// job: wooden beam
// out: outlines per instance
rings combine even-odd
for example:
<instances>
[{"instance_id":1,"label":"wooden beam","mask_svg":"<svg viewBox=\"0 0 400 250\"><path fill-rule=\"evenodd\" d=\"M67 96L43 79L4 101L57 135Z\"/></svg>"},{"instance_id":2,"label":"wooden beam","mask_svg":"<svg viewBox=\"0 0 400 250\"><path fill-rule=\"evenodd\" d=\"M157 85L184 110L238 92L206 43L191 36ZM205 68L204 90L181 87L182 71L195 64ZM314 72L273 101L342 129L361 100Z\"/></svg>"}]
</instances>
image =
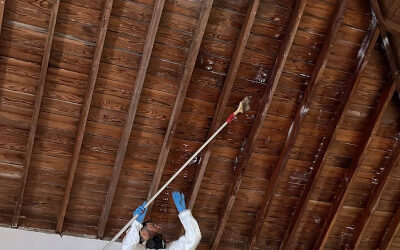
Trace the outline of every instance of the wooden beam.
<instances>
[{"instance_id":1,"label":"wooden beam","mask_svg":"<svg viewBox=\"0 0 400 250\"><path fill-rule=\"evenodd\" d=\"M281 152L278 162L271 176L271 181L268 182L267 188L260 207L257 214L254 226L249 239L249 250L253 247L258 233L262 225L270 205L270 202L277 188L281 176L288 161L291 150L293 147L297 137L299 129L302 125L306 112L311 102L312 93L314 92L315 87L322 75L323 71L325 68L332 45L336 38L336 35L342 21L347 2L342 0L337 9L334 17L332 18L330 28L327 33L326 38L322 47L311 77L310 82L307 86L299 108L288 132L283 149Z\"/></svg>"},{"instance_id":2,"label":"wooden beam","mask_svg":"<svg viewBox=\"0 0 400 250\"><path fill-rule=\"evenodd\" d=\"M152 17L146 39L139 68L134 87L134 91L131 99L126 122L124 126L115 162L111 179L103 207L98 227L98 237L101 238L103 237L107 222L112 203L114 197L120 174L120 173L131 132L139 101L144 82L152 51L159 24L165 1L166 0L157 0L155 4Z\"/></svg>"},{"instance_id":3,"label":"wooden beam","mask_svg":"<svg viewBox=\"0 0 400 250\"><path fill-rule=\"evenodd\" d=\"M396 139L396 143L389 157L382 166L383 170L378 180L378 184L373 186L371 193L365 208L362 213L357 222L355 228L350 244L351 249L358 247L361 241L361 236L365 232L373 214L378 206L378 203L384 191L387 187L388 183L388 179L395 167L399 163L400 159L400 132ZM386 234L381 243L381 246L390 246L389 243L393 236L391 236L394 225L392 225L388 228L391 230L386 232ZM394 218L395 220L397 217L397 212ZM381 249L386 249L384 248L378 248Z\"/></svg>"},{"instance_id":4,"label":"wooden beam","mask_svg":"<svg viewBox=\"0 0 400 250\"><path fill-rule=\"evenodd\" d=\"M395 36L400 38L400 25L397 23L388 18L384 18L385 27L386 27L388 32Z\"/></svg>"},{"instance_id":5,"label":"wooden beam","mask_svg":"<svg viewBox=\"0 0 400 250\"><path fill-rule=\"evenodd\" d=\"M268 82L268 88L266 88L261 104L259 108L244 149L239 157L239 162L234 175L234 178L224 205L219 217L217 224L212 240L212 249L217 249L230 213L232 209L236 196L239 190L244 173L252 152L253 146L264 121L281 75L299 24L307 1L303 0L298 0L293 11L293 15L289 24L284 38L276 59L276 62L273 68L271 76Z\"/></svg>"},{"instance_id":6,"label":"wooden beam","mask_svg":"<svg viewBox=\"0 0 400 250\"><path fill-rule=\"evenodd\" d=\"M395 83L396 81L396 88L399 95L400 95L400 78L396 62L395 56L388 38L387 29L385 25L385 22L378 3L377 0L370 0L371 5L372 7L372 11L378 22L380 33L383 43L384 49L385 47L386 56L393 74L392 73Z\"/></svg>"},{"instance_id":7,"label":"wooden beam","mask_svg":"<svg viewBox=\"0 0 400 250\"><path fill-rule=\"evenodd\" d=\"M293 216L290 224L286 232L283 240L281 244L281 249L286 249L293 238L300 224L300 220L304 214L308 203L311 198L311 192L314 188L318 179L319 179L323 166L327 158L327 152L329 152L342 125L345 117L344 109L345 111L350 104L349 97L353 95L358 87L362 72L363 72L369 60L370 54L374 47L379 34L376 29L376 25L372 21L370 29L366 36L358 54L359 55L357 59L358 63L352 76L349 81L351 87L351 91L347 88L344 92L344 96L337 109L336 116L330 130L330 134L327 138L328 143L323 144L319 155L315 163L313 172L311 174L310 179L306 186L297 208Z\"/></svg>"},{"instance_id":8,"label":"wooden beam","mask_svg":"<svg viewBox=\"0 0 400 250\"><path fill-rule=\"evenodd\" d=\"M246 17L243 22L240 34L237 40L237 44L233 53L231 62L229 66L222 90L219 98L215 114L212 123L211 127L208 134L208 137L212 135L218 128L221 125L223 117L230 95L243 54L244 50L246 46L259 4L259 0L252 0L249 4L247 11ZM191 189L190 198L188 205L188 208L192 210L206 169L211 152L212 141L204 151L204 152L200 158L201 159L200 168L198 168L194 182Z\"/></svg>"},{"instance_id":9,"label":"wooden beam","mask_svg":"<svg viewBox=\"0 0 400 250\"><path fill-rule=\"evenodd\" d=\"M104 5L103 13L101 21L99 28L99 34L97 40L94 56L93 62L89 76L89 80L83 103L81 110L81 114L77 133L72 157L69 172L68 179L66 185L58 219L56 230L57 233L61 233L68 204L72 187L77 166L87 121L91 103L100 63L103 49L108 26L110 16L113 4L113 0L107 0Z\"/></svg>"},{"instance_id":10,"label":"wooden beam","mask_svg":"<svg viewBox=\"0 0 400 250\"><path fill-rule=\"evenodd\" d=\"M240 63L246 46L259 4L259 0L252 0L249 4L246 16L243 22L239 36L232 57L231 63L230 63L218 101L211 127L208 133L208 138L218 129L222 122L224 113L227 105ZM200 159L201 159L200 166L197 170L194 182L191 187L190 195L189 196L188 209L193 210L193 209L208 162L211 152L211 147L213 144L213 140L204 150L201 154ZM180 232L179 230L177 236L181 235L185 232L182 226Z\"/></svg>"},{"instance_id":11,"label":"wooden beam","mask_svg":"<svg viewBox=\"0 0 400 250\"><path fill-rule=\"evenodd\" d=\"M173 137L175 132L186 94L200 48L200 47L209 17L213 2L213 0L205 0L203 3L201 13L200 11L199 20L195 33L193 37L191 45L186 62L186 64L182 79L178 90L177 95L174 106L168 126L167 130L162 146L155 170L151 186L149 191L147 201L157 192L162 176L172 142ZM147 209L151 210L152 205Z\"/></svg>"},{"instance_id":12,"label":"wooden beam","mask_svg":"<svg viewBox=\"0 0 400 250\"><path fill-rule=\"evenodd\" d=\"M355 156L342 182L339 190L331 206L328 214L325 220L320 234L314 246L314 249L323 249L327 242L328 237L333 229L336 219L344 205L345 200L355 180L354 176L357 176L361 165L367 154L369 146L379 127L384 113L392 97L395 90L395 85L393 81L392 83L386 85L377 103L378 105L369 122L368 126L365 130L366 132L360 145L360 149Z\"/></svg>"},{"instance_id":13,"label":"wooden beam","mask_svg":"<svg viewBox=\"0 0 400 250\"><path fill-rule=\"evenodd\" d=\"M0 33L1 35L3 21L5 6L6 0L0 0Z\"/></svg>"},{"instance_id":14,"label":"wooden beam","mask_svg":"<svg viewBox=\"0 0 400 250\"><path fill-rule=\"evenodd\" d=\"M389 249L392 244L394 239L398 232L400 228L400 207L399 207L396 212L389 225L381 241L378 249L381 250Z\"/></svg>"},{"instance_id":15,"label":"wooden beam","mask_svg":"<svg viewBox=\"0 0 400 250\"><path fill-rule=\"evenodd\" d=\"M16 228L18 226L18 222L22 206L25 188L31 160L37 126L40 110L44 87L46 80L47 72L51 50L56 23L59 6L59 0L56 0L54 3L50 18L49 23L45 46L44 53L43 55L39 80L37 87L35 102L32 118L30 126L30 130L26 149L25 161L20 189L17 200L13 216L12 227Z\"/></svg>"}]
</instances>

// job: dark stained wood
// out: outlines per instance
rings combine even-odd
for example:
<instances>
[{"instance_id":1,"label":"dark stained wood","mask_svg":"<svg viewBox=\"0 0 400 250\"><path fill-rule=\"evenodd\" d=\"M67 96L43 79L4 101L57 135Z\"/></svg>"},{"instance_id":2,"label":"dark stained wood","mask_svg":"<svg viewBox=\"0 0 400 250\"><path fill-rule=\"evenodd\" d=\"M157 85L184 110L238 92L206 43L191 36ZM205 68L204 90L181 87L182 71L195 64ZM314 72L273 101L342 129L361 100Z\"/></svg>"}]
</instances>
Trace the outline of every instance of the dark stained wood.
<instances>
[{"instance_id":1,"label":"dark stained wood","mask_svg":"<svg viewBox=\"0 0 400 250\"><path fill-rule=\"evenodd\" d=\"M393 73L393 77L396 83L396 87L398 94L399 96L400 94L400 78L397 65L396 66L396 61L392 47L389 41L384 19L380 9L380 7L377 1L378 0L370 0L373 12L378 22L378 25L380 30L380 34L382 39L389 65Z\"/></svg>"},{"instance_id":2,"label":"dark stained wood","mask_svg":"<svg viewBox=\"0 0 400 250\"><path fill-rule=\"evenodd\" d=\"M287 28L285 36L280 48L271 76L268 82L268 87L265 91L263 97L262 102L258 110L248 138L245 144L244 150L241 153L240 160L235 171L235 173L232 184L230 187L223 211L220 213L215 231L214 232L211 244L212 244L212 249L217 249L220 241L230 213L232 209L236 196L239 190L244 173L252 152L254 144L264 121L269 108L283 69L298 27L307 1L298 0L296 4L290 23Z\"/></svg>"},{"instance_id":3,"label":"dark stained wood","mask_svg":"<svg viewBox=\"0 0 400 250\"><path fill-rule=\"evenodd\" d=\"M101 58L109 21L110 16L112 9L113 4L113 0L107 0L104 5L103 13L100 25L99 34L97 42L92 66L89 77L89 80L82 107L81 112L77 134L72 158L65 190L64 195L61 206L57 224L56 232L60 233L62 232L64 220L70 196L73 183L78 162L81 149L87 121L91 104L94 89L97 78L98 71Z\"/></svg>"},{"instance_id":4,"label":"dark stained wood","mask_svg":"<svg viewBox=\"0 0 400 250\"><path fill-rule=\"evenodd\" d=\"M386 27L388 32L395 36L400 37L400 29L399 25L395 22L388 18L386 18L384 19L385 27Z\"/></svg>"},{"instance_id":5,"label":"dark stained wood","mask_svg":"<svg viewBox=\"0 0 400 250\"><path fill-rule=\"evenodd\" d=\"M400 159L400 149L399 136L398 134L396 143L389 157L385 162L383 166L383 170L379 179L378 180L378 184L374 185L367 203L366 206L358 220L351 240L349 245L353 248L358 246L361 241L361 237L366 230L368 225L371 220L372 215L376 209L380 200L384 190L388 187L388 179L391 175L395 167L398 163ZM393 222L390 226L383 239L382 238L381 246L387 247L391 245L389 244L393 237L393 233L397 230L396 220L398 220L398 212L396 212ZM384 248L378 248L381 249L386 249Z\"/></svg>"},{"instance_id":6,"label":"dark stained wood","mask_svg":"<svg viewBox=\"0 0 400 250\"><path fill-rule=\"evenodd\" d=\"M249 248L252 247L256 239L258 233L263 223L266 214L269 208L271 199L277 188L278 183L288 161L291 150L296 140L299 130L302 125L306 111L310 105L312 94L314 93L316 85L320 79L327 63L328 57L331 51L332 45L336 38L337 33L342 22L345 9L346 9L347 1L341 1L339 6L337 8L335 15L332 19L329 30L311 76L310 83L308 84L295 118L292 123L285 141L285 143L276 166L271 177L271 181L268 184L267 189L260 207L258 211L253 229L250 235Z\"/></svg>"},{"instance_id":7,"label":"dark stained wood","mask_svg":"<svg viewBox=\"0 0 400 250\"><path fill-rule=\"evenodd\" d=\"M177 125L179 118L184 102L197 57L206 27L212 6L214 0L205 0L203 4L202 9L199 16L199 20L192 42L187 58L186 64L182 79L179 87L171 116L169 122L166 134L164 138L160 154L158 159L153 178L148 195L147 200L148 200L157 192L163 173L164 169L171 146L172 141ZM151 210L151 207L148 208Z\"/></svg>"},{"instance_id":8,"label":"dark stained wood","mask_svg":"<svg viewBox=\"0 0 400 250\"><path fill-rule=\"evenodd\" d=\"M31 161L32 154L37 126L41 105L44 88L50 56L57 17L59 6L59 0L56 0L54 3L50 18L49 23L47 34L45 47L42 61L40 74L39 81L37 87L34 109L30 125L30 129L26 152L23 172L22 179L20 186L20 190L18 196L13 216L12 227L17 227L22 205L28 174Z\"/></svg>"},{"instance_id":9,"label":"dark stained wood","mask_svg":"<svg viewBox=\"0 0 400 250\"><path fill-rule=\"evenodd\" d=\"M214 1L163 173L160 185L206 140L211 130L221 122L214 121L219 113L228 114L245 95L251 96L252 109L221 132L213 145L195 201L189 204L201 228L203 237L199 249L208 249L238 164L239 149L244 149L243 138L247 138L259 108L297 0L261 0L241 59L235 55L253 0L220 0ZM104 7L107 0L63 0L60 4L32 154L18 226L40 231L56 229L70 170L86 93L89 85ZM100 219L128 112L156 0L114 0L78 161L61 233L89 237L96 236ZM147 198L162 145L169 123L202 7L204 1L166 0L153 48L118 182L107 220L103 239L111 237L131 218L132 208ZM249 249L249 235L253 229L256 216L278 161L289 131L311 79L339 0L308 0L277 87L262 127L253 146L252 152L217 249ZM10 226L23 172L24 159L48 27L54 0L13 0L6 3L0 45L0 224ZM372 17L370 1L354 0L349 3L322 76L316 86L296 140L255 242L253 249L278 249L294 211L315 165L321 144L330 133L343 97L351 88L349 81L358 63L358 54ZM331 149L297 230L288 248L311 248L318 236L348 168L361 149L368 126L368 120L379 106L378 101L390 76L384 50L375 46L357 91L351 98L352 105L346 110L346 117ZM398 100L395 96L390 103L358 173L354 174L356 182L352 185L325 248L347 247L357 221L366 204L386 159L393 149L400 122L400 114L397 109ZM359 248L376 249L397 208L399 169L395 168L388 179L390 184L385 190L362 238ZM152 219L164 225L166 240L175 240L180 228L174 204L167 189L155 202L150 215ZM191 166L176 179L171 188L189 192L201 162ZM400 20L398 0L379 0L384 16L396 23ZM229 68L240 62L231 91L223 90ZM229 96L225 110L215 112L224 92ZM398 64L398 38L388 34ZM391 247L398 247L397 237Z\"/></svg>"},{"instance_id":10,"label":"dark stained wood","mask_svg":"<svg viewBox=\"0 0 400 250\"><path fill-rule=\"evenodd\" d=\"M326 37L315 66L309 84L308 84L295 118L292 123L285 141L285 144L281 153L277 164L272 174L270 182L268 182L267 190L264 197L259 210L258 210L257 215L253 229L250 235L249 248L251 248L255 242L258 233L263 223L266 214L270 205L271 199L277 188L281 176L288 161L290 153L296 140L299 130L302 125L306 111L310 105L312 95L315 90L315 86L320 79L327 63L329 55L331 51L332 45L336 38L337 33L342 22L344 13L346 9L347 0L339 2L341 3L337 8L335 15L332 19L328 33ZM284 248L287 242L284 238L281 247Z\"/></svg>"},{"instance_id":11,"label":"dark stained wood","mask_svg":"<svg viewBox=\"0 0 400 250\"><path fill-rule=\"evenodd\" d=\"M381 241L378 249L383 249L381 250L389 249L392 244L392 243L400 228L400 208L398 208L389 225Z\"/></svg>"},{"instance_id":12,"label":"dark stained wood","mask_svg":"<svg viewBox=\"0 0 400 250\"><path fill-rule=\"evenodd\" d=\"M218 128L221 125L223 117L232 89L240 63L246 46L259 4L259 0L251 0L247 9L246 17L243 22L239 36L236 43L235 49L233 53L231 62L228 69L227 73L218 101L211 127L208 133L209 138ZM211 153L211 146L214 142L211 142L204 150L200 157L201 161L200 166L197 170L194 182L191 188L190 197L188 205L188 209L193 210L194 206L203 178ZM182 229L180 233L183 233Z\"/></svg>"},{"instance_id":13,"label":"dark stained wood","mask_svg":"<svg viewBox=\"0 0 400 250\"><path fill-rule=\"evenodd\" d=\"M241 28L241 32L238 38L229 68L224 83L218 102L211 127L208 133L208 137L212 135L218 128L221 124L226 107L228 101L230 96L233 84L235 80L236 76L250 33L259 4L259 0L252 0L249 4L247 11L246 17L243 23ZM212 141L204 151L204 152L200 158L202 160L200 164L200 168L198 168L192 189L190 194L190 198L188 208L193 209L195 202L211 153L211 149Z\"/></svg>"},{"instance_id":14,"label":"dark stained wood","mask_svg":"<svg viewBox=\"0 0 400 250\"><path fill-rule=\"evenodd\" d=\"M143 86L153 47L165 1L166 0L157 0L154 7L153 14L150 24L140 64L135 83L134 91L130 103L126 122L124 126L118 150L115 162L111 179L105 200L100 219L98 227L98 237L102 239L106 226L112 203L114 197L120 174L131 132Z\"/></svg>"},{"instance_id":15,"label":"dark stained wood","mask_svg":"<svg viewBox=\"0 0 400 250\"><path fill-rule=\"evenodd\" d=\"M355 156L346 174L338 193L336 195L332 205L331 205L329 213L324 222L322 230L314 246L314 249L323 249L328 239L328 237L338 216L338 212L343 208L344 203L349 191L353 184L355 180L353 177L357 176L359 168L366 156L367 152L372 140L376 133L381 123L382 118L386 110L387 106L390 102L392 98L393 94L395 90L395 84L393 81L391 84L387 84L380 97L378 101L378 105L374 113L370 119L366 132L363 137L363 141L361 143L361 147L359 151ZM378 30L376 30L376 38L378 35Z\"/></svg>"},{"instance_id":16,"label":"dark stained wood","mask_svg":"<svg viewBox=\"0 0 400 250\"><path fill-rule=\"evenodd\" d=\"M291 220L291 222L285 234L284 239L281 245L282 249L286 248L288 243L294 236L300 223L300 219L304 214L313 189L321 173L322 167L327 159L327 153L334 143L335 139L340 127L342 126L345 116L343 112L350 105L349 98L351 96L355 93L360 81L359 80L368 62L369 56L375 45L378 35L377 31L372 21L370 29L364 40L364 45L360 50L358 54L359 55L357 67L349 81L349 85L352 86L351 91L346 90L344 96L337 109L337 113L334 124L330 129L331 133L327 139L328 143L323 144L321 148L321 153L315 163L313 172L306 186L297 208Z\"/></svg>"}]
</instances>

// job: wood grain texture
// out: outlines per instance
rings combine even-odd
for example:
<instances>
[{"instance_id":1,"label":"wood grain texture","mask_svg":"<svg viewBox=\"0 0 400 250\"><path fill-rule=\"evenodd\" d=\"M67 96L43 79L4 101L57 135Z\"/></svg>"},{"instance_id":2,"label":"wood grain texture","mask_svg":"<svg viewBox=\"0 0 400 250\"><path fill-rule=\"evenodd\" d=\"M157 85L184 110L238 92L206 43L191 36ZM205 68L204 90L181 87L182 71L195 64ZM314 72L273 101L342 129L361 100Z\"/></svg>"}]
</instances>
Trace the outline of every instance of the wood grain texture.
<instances>
[{"instance_id":1,"label":"wood grain texture","mask_svg":"<svg viewBox=\"0 0 400 250\"><path fill-rule=\"evenodd\" d=\"M177 94L174 106L163 142L160 154L158 159L153 178L147 198L148 201L158 190L172 142L184 102L195 64L203 37L208 21L213 2L213 0L205 0L202 7L199 17L199 21L195 31L190 49L187 58L183 75ZM150 206L148 210L152 210Z\"/></svg>"},{"instance_id":2,"label":"wood grain texture","mask_svg":"<svg viewBox=\"0 0 400 250\"><path fill-rule=\"evenodd\" d=\"M220 95L216 109L211 127L208 133L208 137L212 135L218 128L221 125L223 117L232 89L241 60L245 49L259 4L259 0L252 0L249 5L247 11L246 17L243 23L241 28L241 32L237 40L234 52L233 51L232 59L227 72L227 75L224 81L223 88ZM201 157L202 160L200 164L200 168L198 168L194 182L191 189L190 198L188 208L193 209L195 202L207 165L211 153L211 149L212 141L204 150Z\"/></svg>"},{"instance_id":3,"label":"wood grain texture","mask_svg":"<svg viewBox=\"0 0 400 250\"><path fill-rule=\"evenodd\" d=\"M232 89L239 67L250 33L259 5L259 0L252 0L249 4L243 24L233 52L232 57L223 85L223 87L219 96L216 108L211 126L208 132L208 137L210 137L218 128L222 123L223 117ZM195 178L193 184L192 184L189 198L188 209L193 210L194 206L207 166L211 153L211 147L213 144L213 140L204 150L201 154L200 159L202 159L200 163L200 167L197 169ZM179 234L183 234L183 228L182 228Z\"/></svg>"},{"instance_id":4,"label":"wood grain texture","mask_svg":"<svg viewBox=\"0 0 400 250\"><path fill-rule=\"evenodd\" d=\"M331 51L332 45L336 38L337 33L341 24L346 6L347 1L341 1L338 6L335 15L332 19L329 30L324 42L313 70L309 84L308 84L296 114L295 118L292 123L287 136L277 164L271 176L271 180L268 184L267 189L256 218L255 225L251 234L251 239L253 243L249 244L252 246L255 240L267 213L269 208L271 199L277 188L278 183L286 166L292 149L299 133L299 129L302 125L306 113L305 110L309 109L313 93L315 92L316 85L319 81L327 63L329 55Z\"/></svg>"},{"instance_id":5,"label":"wood grain texture","mask_svg":"<svg viewBox=\"0 0 400 250\"><path fill-rule=\"evenodd\" d=\"M63 226L64 220L70 197L72 187L76 170L77 167L83 139L85 132L86 125L93 96L94 88L96 83L100 62L102 56L103 48L106 36L109 20L112 9L113 4L113 0L107 0L104 5L103 13L99 28L99 34L95 50L92 67L90 71L89 80L87 88L82 106L76 139L70 167L69 171L68 178L62 202L57 224L56 233L62 233Z\"/></svg>"},{"instance_id":6,"label":"wood grain texture","mask_svg":"<svg viewBox=\"0 0 400 250\"><path fill-rule=\"evenodd\" d=\"M388 185L388 179L393 172L393 170L398 163L400 159L400 144L398 141L399 135L396 138L396 143L388 158L383 165L383 170L381 174L380 178L378 178L378 184L373 186L373 188L367 202L366 206L358 220L355 226L355 229L349 245L352 247L356 247L360 245L363 233L367 230L367 226L371 220L372 215L376 209L384 191ZM392 222L386 232L380 244L381 248L378 249L385 249L389 247L392 240L393 240L394 234L398 229L398 213L397 211L394 217L393 216Z\"/></svg>"},{"instance_id":7,"label":"wood grain texture","mask_svg":"<svg viewBox=\"0 0 400 250\"><path fill-rule=\"evenodd\" d=\"M304 214L306 207L311 196L311 191L315 186L318 179L321 173L322 167L327 159L327 153L333 146L336 136L344 121L345 114L342 112L347 109L350 104L349 97L355 93L360 81L359 80L368 62L369 56L374 47L378 37L378 31L376 30L376 26L373 21L370 29L364 40L364 46L360 48L358 64L349 81L349 86L351 86L351 91L346 89L345 95L338 108L337 114L334 122L330 129L330 135L327 139L327 143L323 144L321 148L321 153L316 161L313 171L307 184L297 208L294 214L290 225L285 235L284 242L285 242L283 246L287 247L288 242L290 242L296 231L300 223L300 219Z\"/></svg>"},{"instance_id":8,"label":"wood grain texture","mask_svg":"<svg viewBox=\"0 0 400 250\"><path fill-rule=\"evenodd\" d=\"M395 84L391 83L386 85L378 101L378 105L374 113L370 119L367 127L366 132L363 137L363 141L361 142L361 146L359 151L348 169L341 187L336 195L327 217L324 221L323 227L320 235L315 244L314 248L322 249L326 244L330 233L333 229L333 225L337 219L338 213L343 207L346 198L350 189L354 184L355 180L353 177L357 176L360 170L360 166L365 158L369 147L381 123L381 121L388 105L392 98L395 90Z\"/></svg>"},{"instance_id":9,"label":"wood grain texture","mask_svg":"<svg viewBox=\"0 0 400 250\"><path fill-rule=\"evenodd\" d=\"M399 25L395 22L388 18L384 18L385 27L386 27L388 32L395 36L400 37L400 29Z\"/></svg>"},{"instance_id":10,"label":"wood grain texture","mask_svg":"<svg viewBox=\"0 0 400 250\"><path fill-rule=\"evenodd\" d=\"M230 213L232 209L236 196L239 190L246 167L253 149L253 145L255 142L269 108L282 72L299 24L305 8L306 1L297 1L291 20L277 56L275 65L274 65L273 70L266 89L263 96L262 102L258 110L248 138L245 143L245 146L237 166L234 176L232 184L230 187L227 198L225 202L224 208L220 213L212 239L212 249L217 249L220 241Z\"/></svg>"},{"instance_id":11,"label":"wood grain texture","mask_svg":"<svg viewBox=\"0 0 400 250\"><path fill-rule=\"evenodd\" d=\"M31 162L32 153L34 144L37 126L41 105L45 82L46 82L47 71L52 47L53 37L54 34L59 6L59 0L56 0L53 6L50 18L48 27L45 47L42 61L38 85L37 86L34 108L31 122L30 127L30 131L26 151L22 180L20 185L20 189L15 208L13 216L12 227L18 227L18 222L21 210L29 169Z\"/></svg>"},{"instance_id":12,"label":"wood grain texture","mask_svg":"<svg viewBox=\"0 0 400 250\"><path fill-rule=\"evenodd\" d=\"M390 248L400 228L400 209L397 209L397 210L390 223L379 245L379 249L381 249L385 250Z\"/></svg>"},{"instance_id":13,"label":"wood grain texture","mask_svg":"<svg viewBox=\"0 0 400 250\"><path fill-rule=\"evenodd\" d=\"M146 74L148 68L153 47L165 1L166 0L157 0L154 7L153 14L147 36L138 72L135 83L134 91L129 106L128 113L121 138L115 162L113 172L100 218L97 234L99 238L103 237L107 222L112 203L114 197L126 151L137 109Z\"/></svg>"},{"instance_id":14,"label":"wood grain texture","mask_svg":"<svg viewBox=\"0 0 400 250\"><path fill-rule=\"evenodd\" d=\"M201 181L197 181L197 198L187 202L200 226L203 238L199 249L208 249L237 167L243 140L247 138L260 106L291 19L296 0L276 0L260 1L251 29L246 14L255 7L253 0L219 0L213 2L207 25L177 124L160 183L164 183L205 140L218 123L218 112L222 121L244 96L250 96L252 109L223 130L215 140ZM40 231L56 229L72 163L78 145L77 140L86 93L89 85L104 7L107 0L62 0L60 4L32 154L18 226ZM120 142L134 90L156 0L114 0L95 85L61 232L84 237L96 237L101 214L109 187ZM102 239L110 239L132 216L131 211L147 198L157 163L177 96L198 20L204 1L166 0L152 51L124 158ZM218 246L219 249L250 249L249 235L254 229L257 213L278 161L290 128L298 113L306 89L309 85L331 23L331 19L340 4L339 0L308 0L278 84L262 126L252 148L252 152ZM21 180L40 70L54 0L6 0L0 43L0 224L11 225ZM322 148L321 144L330 134L341 102L351 88L350 80L359 60L358 54L372 19L370 1L352 0L348 5L324 71L317 84L295 142L254 243L253 249L278 249ZM345 119L328 156L295 235L288 246L289 250L311 248L317 238L352 159L358 156L364 142L370 118L379 106L378 100L385 89L390 70L382 47L375 46L356 92L352 97ZM326 248L347 247L358 218L367 203L385 160L393 149L400 122L400 114L396 108L399 100L394 96L371 143L359 174L354 174L353 181L327 241ZM189 195L201 163L198 158L156 200L148 218L162 225L168 242L176 239L181 225L169 190L179 190ZM371 249L377 247L397 208L400 170L394 167L385 191L363 234L359 248ZM380 1L384 16L400 24L397 0ZM397 60L399 44L396 37L390 32L389 37L394 55ZM223 83L233 79L233 85L229 92ZM244 30L249 33L247 43L241 39ZM398 248L398 236L390 247ZM218 103L225 102L223 111Z\"/></svg>"},{"instance_id":15,"label":"wood grain texture","mask_svg":"<svg viewBox=\"0 0 400 250\"><path fill-rule=\"evenodd\" d=\"M257 213L254 226L250 234L248 249L253 248L257 237L257 235L260 230L264 220L266 214L268 210L268 206L271 198L276 188L279 178L278 174L282 171L282 169L286 164L290 150L288 142L293 144L291 136L296 133L296 120L299 120L298 116L301 115L307 101L307 96L309 95L309 91L306 91L302 101L302 105L300 105L300 108L294 122L292 124L287 137L284 149L282 151L278 164L273 173L270 182L268 182L267 191L259 209ZM322 49L322 52L320 52L320 56L313 72L312 78L308 88L310 88L315 85L321 75L321 73L326 64L327 56L329 50ZM295 6L296 12L303 12L307 1L297 1ZM298 27L301 17L300 15L298 20L296 19L292 20L292 23L298 22L294 24Z\"/></svg>"},{"instance_id":16,"label":"wood grain texture","mask_svg":"<svg viewBox=\"0 0 400 250\"><path fill-rule=\"evenodd\" d=\"M396 64L396 61L393 50L388 38L387 27L386 29L384 18L381 12L381 10L377 0L370 0L371 5L372 7L373 13L377 19L381 37L382 39L389 65L393 73L393 77L396 83L396 89L398 93L399 97L400 95L400 78L398 68Z\"/></svg>"}]
</instances>

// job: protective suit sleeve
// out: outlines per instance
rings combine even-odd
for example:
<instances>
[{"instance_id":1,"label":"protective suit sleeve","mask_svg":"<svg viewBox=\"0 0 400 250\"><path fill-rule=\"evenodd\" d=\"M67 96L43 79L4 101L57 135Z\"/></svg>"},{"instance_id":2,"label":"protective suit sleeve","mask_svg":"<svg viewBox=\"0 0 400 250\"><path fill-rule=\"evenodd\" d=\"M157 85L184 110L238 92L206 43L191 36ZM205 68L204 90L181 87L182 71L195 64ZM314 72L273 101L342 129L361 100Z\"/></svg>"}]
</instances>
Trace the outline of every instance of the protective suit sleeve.
<instances>
[{"instance_id":1,"label":"protective suit sleeve","mask_svg":"<svg viewBox=\"0 0 400 250\"><path fill-rule=\"evenodd\" d=\"M142 227L142 224L139 222L135 220L128 231L127 231L126 235L122 241L122 250L144 250L146 249L143 245L139 244L140 240L139 232Z\"/></svg>"},{"instance_id":2,"label":"protective suit sleeve","mask_svg":"<svg viewBox=\"0 0 400 250\"><path fill-rule=\"evenodd\" d=\"M183 210L179 215L179 217L181 221L185 230L185 235L181 236L179 239L168 244L167 245L167 249L172 250L195 250L198 245L199 244L202 237L201 234L200 229L197 222L192 215L191 211L189 210Z\"/></svg>"}]
</instances>

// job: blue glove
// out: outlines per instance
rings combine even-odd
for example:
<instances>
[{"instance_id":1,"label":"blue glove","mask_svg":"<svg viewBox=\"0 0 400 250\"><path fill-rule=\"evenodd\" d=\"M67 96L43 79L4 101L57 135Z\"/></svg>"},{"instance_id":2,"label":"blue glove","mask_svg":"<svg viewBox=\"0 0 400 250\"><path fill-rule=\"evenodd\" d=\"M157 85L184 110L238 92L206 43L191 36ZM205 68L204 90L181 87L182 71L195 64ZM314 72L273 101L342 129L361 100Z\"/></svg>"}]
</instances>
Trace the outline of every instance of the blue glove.
<instances>
[{"instance_id":1,"label":"blue glove","mask_svg":"<svg viewBox=\"0 0 400 250\"><path fill-rule=\"evenodd\" d=\"M139 206L133 213L133 216L137 215L139 216L135 219L139 222L143 223L147 210L147 206L146 208L144 207L146 203L145 201L143 204L144 205Z\"/></svg>"},{"instance_id":2,"label":"blue glove","mask_svg":"<svg viewBox=\"0 0 400 250\"><path fill-rule=\"evenodd\" d=\"M175 190L172 194L173 198L174 201L177 209L179 213L180 213L185 210L186 210L185 200L184 198L184 194L176 191Z\"/></svg>"}]
</instances>

